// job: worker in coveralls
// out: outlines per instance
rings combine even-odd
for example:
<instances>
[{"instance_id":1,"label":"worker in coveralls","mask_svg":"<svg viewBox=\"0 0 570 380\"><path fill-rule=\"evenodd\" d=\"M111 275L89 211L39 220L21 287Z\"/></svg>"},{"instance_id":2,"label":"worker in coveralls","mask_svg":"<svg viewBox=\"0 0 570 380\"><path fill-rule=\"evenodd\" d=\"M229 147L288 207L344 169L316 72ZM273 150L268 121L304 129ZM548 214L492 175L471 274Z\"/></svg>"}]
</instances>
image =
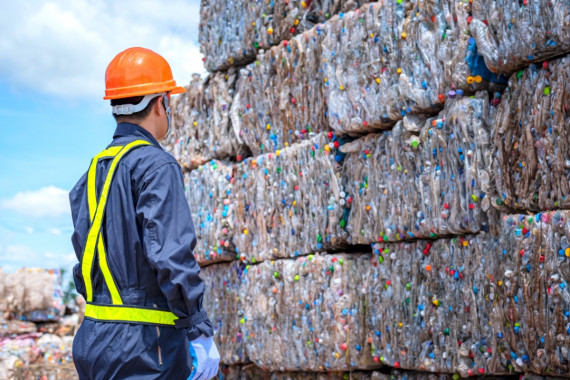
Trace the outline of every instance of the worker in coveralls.
<instances>
[{"instance_id":1,"label":"worker in coveralls","mask_svg":"<svg viewBox=\"0 0 570 380\"><path fill-rule=\"evenodd\" d=\"M89 168L70 193L70 200L74 225L72 241L79 263L73 270L77 291L86 298L85 318L73 342L73 357L80 379L209 379L217 375L220 356L212 337L212 326L202 305L204 285L199 276L199 268L192 253L197 239L185 195L182 171L175 159L161 148L158 142L168 134L171 122L170 95L184 93L184 89L176 85L169 65L163 57L148 49L130 48L117 55L106 69L106 99L110 99L117 125L112 141L106 149L94 157Z\"/></svg>"}]
</instances>

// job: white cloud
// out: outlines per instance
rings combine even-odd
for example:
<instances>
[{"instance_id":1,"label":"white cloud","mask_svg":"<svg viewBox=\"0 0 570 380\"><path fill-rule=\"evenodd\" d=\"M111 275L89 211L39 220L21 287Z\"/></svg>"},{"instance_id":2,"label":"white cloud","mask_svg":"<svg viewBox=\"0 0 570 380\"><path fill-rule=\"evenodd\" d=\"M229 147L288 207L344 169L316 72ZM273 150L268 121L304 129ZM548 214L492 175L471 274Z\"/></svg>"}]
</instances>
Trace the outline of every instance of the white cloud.
<instances>
[{"instance_id":1,"label":"white cloud","mask_svg":"<svg viewBox=\"0 0 570 380\"><path fill-rule=\"evenodd\" d=\"M36 231L35 230L34 228L30 226L27 226L25 227L26 233L31 234L32 234Z\"/></svg>"},{"instance_id":2,"label":"white cloud","mask_svg":"<svg viewBox=\"0 0 570 380\"><path fill-rule=\"evenodd\" d=\"M8 199L0 200L0 209L9 210L22 215L37 218L55 218L63 216L70 216L71 214L67 191L53 186L48 186L35 191L20 192Z\"/></svg>"},{"instance_id":3,"label":"white cloud","mask_svg":"<svg viewBox=\"0 0 570 380\"><path fill-rule=\"evenodd\" d=\"M49 228L48 231L50 234L55 235L57 236L62 235L62 231L60 229L56 228Z\"/></svg>"},{"instance_id":4,"label":"white cloud","mask_svg":"<svg viewBox=\"0 0 570 380\"><path fill-rule=\"evenodd\" d=\"M5 2L0 16L0 77L6 78L12 86L21 90L33 90L63 98L102 98L104 91L104 77L106 66L117 53L131 46L143 46L156 51L167 59L171 65L175 79L181 84L188 83L193 72L204 72L197 42L200 0L159 2L147 0L104 1L100 0L69 0L53 1L40 0L20 2Z\"/></svg>"}]
</instances>

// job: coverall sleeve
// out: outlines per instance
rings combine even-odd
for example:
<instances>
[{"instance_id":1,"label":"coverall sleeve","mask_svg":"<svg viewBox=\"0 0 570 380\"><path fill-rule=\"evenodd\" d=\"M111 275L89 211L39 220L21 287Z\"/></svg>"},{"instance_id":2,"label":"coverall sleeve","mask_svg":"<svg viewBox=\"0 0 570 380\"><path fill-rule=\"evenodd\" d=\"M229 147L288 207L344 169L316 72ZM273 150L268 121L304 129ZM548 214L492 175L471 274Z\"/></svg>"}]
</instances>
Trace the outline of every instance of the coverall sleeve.
<instances>
[{"instance_id":1,"label":"coverall sleeve","mask_svg":"<svg viewBox=\"0 0 570 380\"><path fill-rule=\"evenodd\" d=\"M202 304L204 289L204 284L199 277L200 269L194 258L193 251L196 244L195 232L188 204L184 192L184 184L181 169L176 163L166 163L146 174L140 186L136 208L137 216L142 226L143 250L150 264L157 273L158 282L172 312L180 318L176 327L188 328L188 337L190 341L202 335L213 336L213 329Z\"/></svg>"}]
</instances>

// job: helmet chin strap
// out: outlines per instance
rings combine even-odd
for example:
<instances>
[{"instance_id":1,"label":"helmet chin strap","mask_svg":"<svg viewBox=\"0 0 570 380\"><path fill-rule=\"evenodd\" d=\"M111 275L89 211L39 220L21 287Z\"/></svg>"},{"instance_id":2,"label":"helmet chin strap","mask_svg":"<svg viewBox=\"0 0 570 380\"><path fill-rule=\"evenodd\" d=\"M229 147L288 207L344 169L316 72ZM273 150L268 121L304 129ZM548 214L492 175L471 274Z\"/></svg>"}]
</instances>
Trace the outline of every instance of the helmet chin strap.
<instances>
[{"instance_id":1,"label":"helmet chin strap","mask_svg":"<svg viewBox=\"0 0 570 380\"><path fill-rule=\"evenodd\" d=\"M169 101L168 94L163 94L165 95L162 95L163 104L167 115L168 124L166 133L162 140L166 140L170 135L171 129L171 108L169 104Z\"/></svg>"}]
</instances>

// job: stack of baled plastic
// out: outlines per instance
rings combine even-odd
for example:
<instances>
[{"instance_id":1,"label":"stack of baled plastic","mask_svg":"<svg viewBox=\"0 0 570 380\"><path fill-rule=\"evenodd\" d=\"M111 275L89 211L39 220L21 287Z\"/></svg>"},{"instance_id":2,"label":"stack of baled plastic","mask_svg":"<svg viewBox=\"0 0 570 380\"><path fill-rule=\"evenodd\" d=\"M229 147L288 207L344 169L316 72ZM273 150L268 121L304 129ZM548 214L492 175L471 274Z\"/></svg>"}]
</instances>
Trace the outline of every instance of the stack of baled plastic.
<instances>
[{"instance_id":1,"label":"stack of baled plastic","mask_svg":"<svg viewBox=\"0 0 570 380\"><path fill-rule=\"evenodd\" d=\"M499 198L494 201L499 205L506 203L509 207L531 210L546 210L570 207L570 117L570 92L567 87L570 76L570 57L563 58L530 67L513 75L498 108L497 117L493 133L494 137L496 179Z\"/></svg>"},{"instance_id":2,"label":"stack of baled plastic","mask_svg":"<svg viewBox=\"0 0 570 380\"><path fill-rule=\"evenodd\" d=\"M238 306L239 304L239 288L243 269L237 261L232 263L223 263L202 268L200 276L203 280L206 288L205 298L203 304L209 316L213 326L215 341L220 353L222 363L229 364L233 364L248 363L245 347L245 341L239 329L239 322L241 310Z\"/></svg>"},{"instance_id":3,"label":"stack of baled plastic","mask_svg":"<svg viewBox=\"0 0 570 380\"><path fill-rule=\"evenodd\" d=\"M406 117L391 130L380 134L372 134L341 146L340 150L347 153L342 170L344 186L351 209L347 228L353 244L367 244L379 241L396 241L404 239L435 237L441 235L460 234L487 230L489 226L487 214L491 203L487 197L490 188L491 166L490 132L493 121L494 109L490 106L487 93L481 91L477 96L448 100L443 111L434 118L416 117Z\"/></svg>"},{"instance_id":4,"label":"stack of baled plastic","mask_svg":"<svg viewBox=\"0 0 570 380\"><path fill-rule=\"evenodd\" d=\"M245 314L240 322L243 335L247 340L247 352L251 361L263 368L273 371L291 370L296 371L314 371L341 370L356 367L367 367L366 358L371 356L365 351L364 318L365 302L361 295L365 270L371 255L340 255L311 255L298 258L268 261L250 267L244 272L240 289L240 298Z\"/></svg>"},{"instance_id":5,"label":"stack of baled plastic","mask_svg":"<svg viewBox=\"0 0 570 380\"><path fill-rule=\"evenodd\" d=\"M361 133L380 128L387 128L406 115L422 113L435 113L441 108L448 97L489 87L490 83L480 76L471 74L468 57L470 56L467 18L470 6L469 2L449 0L418 2L389 0L364 6L356 11L337 16L325 25L322 53L324 65L328 121L335 130Z\"/></svg>"},{"instance_id":6,"label":"stack of baled plastic","mask_svg":"<svg viewBox=\"0 0 570 380\"><path fill-rule=\"evenodd\" d=\"M321 134L286 149L248 159L238 166L235 184L235 203L233 208L236 219L234 239L238 254L242 260L253 262L282 257L291 257L341 247L346 244L347 233L344 228L346 222L345 195L341 186L340 172L342 156L337 150L341 142L331 133L327 135Z\"/></svg>"},{"instance_id":7,"label":"stack of baled plastic","mask_svg":"<svg viewBox=\"0 0 570 380\"><path fill-rule=\"evenodd\" d=\"M232 125L238 135L255 155L272 152L309 137L310 133L326 130L324 99L320 73L321 59L322 25L259 54L255 62L241 69L232 108Z\"/></svg>"},{"instance_id":8,"label":"stack of baled plastic","mask_svg":"<svg viewBox=\"0 0 570 380\"><path fill-rule=\"evenodd\" d=\"M290 38L311 28L318 23L322 23L338 12L344 12L351 10L367 2L363 0L308 0L262 1L253 3L246 0L203 0L200 15L199 38L201 51L205 57L205 65L208 70L213 71L223 70L233 65L247 63L254 59L258 51L268 48Z\"/></svg>"},{"instance_id":9,"label":"stack of baled plastic","mask_svg":"<svg viewBox=\"0 0 570 380\"><path fill-rule=\"evenodd\" d=\"M548 1L534 0L519 1L503 0L484 0L473 2L470 30L477 44L479 54L484 55L486 66L493 72L511 73L530 64L554 57L570 51L570 2L566 0L552 0Z\"/></svg>"},{"instance_id":10,"label":"stack of baled plastic","mask_svg":"<svg viewBox=\"0 0 570 380\"><path fill-rule=\"evenodd\" d=\"M195 74L185 94L173 98L174 115L172 136L167 140L166 149L171 152L186 170L194 169L200 165L213 159L233 159L245 153L240 141L235 134L229 119L237 73L233 68L225 72L210 74L203 82L199 75Z\"/></svg>"},{"instance_id":11,"label":"stack of baled plastic","mask_svg":"<svg viewBox=\"0 0 570 380\"><path fill-rule=\"evenodd\" d=\"M230 261L235 259L234 248L232 238L235 229L234 216L235 193L234 188L234 173L235 169L233 165L214 160L201 166L185 175L185 191L191 212L197 239L197 244L194 250L194 255L200 266L221 261Z\"/></svg>"}]
</instances>

